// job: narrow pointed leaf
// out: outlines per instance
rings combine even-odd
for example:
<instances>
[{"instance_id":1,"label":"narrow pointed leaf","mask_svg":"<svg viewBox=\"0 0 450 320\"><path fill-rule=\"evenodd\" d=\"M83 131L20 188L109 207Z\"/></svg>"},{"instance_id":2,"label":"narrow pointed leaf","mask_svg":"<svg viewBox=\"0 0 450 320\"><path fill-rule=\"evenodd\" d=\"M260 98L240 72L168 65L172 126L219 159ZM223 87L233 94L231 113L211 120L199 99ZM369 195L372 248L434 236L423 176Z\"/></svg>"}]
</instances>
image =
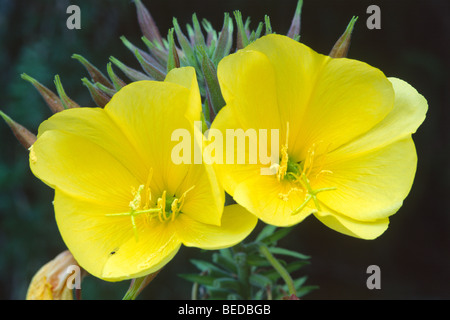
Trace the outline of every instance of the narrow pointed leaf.
<instances>
[{"instance_id":1,"label":"narrow pointed leaf","mask_svg":"<svg viewBox=\"0 0 450 320\"><path fill-rule=\"evenodd\" d=\"M269 250L271 253L276 254L285 255L300 259L305 260L309 259L311 257L300 253L298 253L298 252L286 249L277 247L270 247Z\"/></svg>"}]
</instances>

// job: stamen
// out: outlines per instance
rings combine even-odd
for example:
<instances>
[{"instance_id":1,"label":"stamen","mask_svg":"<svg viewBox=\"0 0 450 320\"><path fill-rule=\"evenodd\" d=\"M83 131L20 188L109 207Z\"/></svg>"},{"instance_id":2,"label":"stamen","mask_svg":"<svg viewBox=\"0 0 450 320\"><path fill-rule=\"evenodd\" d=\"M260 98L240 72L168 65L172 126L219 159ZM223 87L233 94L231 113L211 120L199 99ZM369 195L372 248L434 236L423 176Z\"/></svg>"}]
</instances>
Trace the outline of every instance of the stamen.
<instances>
[{"instance_id":1,"label":"stamen","mask_svg":"<svg viewBox=\"0 0 450 320\"><path fill-rule=\"evenodd\" d=\"M153 168L150 168L149 172L145 186L145 201L144 209L148 209L150 204L151 198L151 193L150 184L153 174Z\"/></svg>"},{"instance_id":2,"label":"stamen","mask_svg":"<svg viewBox=\"0 0 450 320\"><path fill-rule=\"evenodd\" d=\"M286 143L282 146L281 151L281 162L277 169L277 177L278 181L279 181L283 180L286 174L288 166L288 159L289 161L288 153L288 149L289 129L289 122L287 122L286 127Z\"/></svg>"}]
</instances>

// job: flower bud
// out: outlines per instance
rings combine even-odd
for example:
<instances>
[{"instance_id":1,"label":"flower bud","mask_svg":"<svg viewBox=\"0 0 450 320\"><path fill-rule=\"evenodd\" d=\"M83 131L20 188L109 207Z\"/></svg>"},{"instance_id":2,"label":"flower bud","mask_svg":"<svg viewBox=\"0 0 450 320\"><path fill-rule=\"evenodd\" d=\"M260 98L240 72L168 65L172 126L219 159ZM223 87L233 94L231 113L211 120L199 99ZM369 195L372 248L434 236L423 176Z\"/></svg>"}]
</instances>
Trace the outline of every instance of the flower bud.
<instances>
[{"instance_id":1,"label":"flower bud","mask_svg":"<svg viewBox=\"0 0 450 320\"><path fill-rule=\"evenodd\" d=\"M47 104L54 114L55 113L59 112L65 109L59 97L54 93L35 79L24 73L21 76L23 80L29 81L38 91L44 99Z\"/></svg>"},{"instance_id":2,"label":"flower bud","mask_svg":"<svg viewBox=\"0 0 450 320\"><path fill-rule=\"evenodd\" d=\"M359 17L352 17L352 18L345 31L335 44L332 49L329 55L330 57L335 58L339 58L346 57L349 49L351 37L351 34L353 30L354 25L358 18Z\"/></svg>"},{"instance_id":3,"label":"flower bud","mask_svg":"<svg viewBox=\"0 0 450 320\"><path fill-rule=\"evenodd\" d=\"M30 148L32 144L36 141L36 136L24 127L13 120L0 110L0 115L8 125L18 140L26 149Z\"/></svg>"},{"instance_id":4,"label":"flower bud","mask_svg":"<svg viewBox=\"0 0 450 320\"><path fill-rule=\"evenodd\" d=\"M298 0L297 6L295 12L289 31L288 30L287 36L293 39L295 39L299 38L300 32L301 14L303 2L302 0Z\"/></svg>"},{"instance_id":5,"label":"flower bud","mask_svg":"<svg viewBox=\"0 0 450 320\"><path fill-rule=\"evenodd\" d=\"M81 270L78 264L75 260L70 252L67 250L58 255L58 256L43 266L33 277L28 290L26 298L28 300L73 300L73 294L72 290L68 284L73 275L73 265L76 270ZM80 273L78 279L81 281L84 271Z\"/></svg>"},{"instance_id":6,"label":"flower bud","mask_svg":"<svg viewBox=\"0 0 450 320\"><path fill-rule=\"evenodd\" d=\"M112 68L112 65L110 61L107 65L107 71L110 78L117 92L118 91L123 87L127 85L126 84L122 79L117 76Z\"/></svg>"},{"instance_id":7,"label":"flower bud","mask_svg":"<svg viewBox=\"0 0 450 320\"><path fill-rule=\"evenodd\" d=\"M105 92L100 89L86 78L82 78L82 82L88 89L90 93L92 98L98 107L103 107L110 101L111 97Z\"/></svg>"},{"instance_id":8,"label":"flower bud","mask_svg":"<svg viewBox=\"0 0 450 320\"><path fill-rule=\"evenodd\" d=\"M54 82L58 93L62 103L64 109L75 108L80 107L77 103L67 96L60 80L60 79L59 75L56 75L55 78Z\"/></svg>"},{"instance_id":9,"label":"flower bud","mask_svg":"<svg viewBox=\"0 0 450 320\"><path fill-rule=\"evenodd\" d=\"M112 84L108 79L100 70L90 63L90 62L80 55L76 54L72 55L72 58L77 59L86 69L90 75L93 82L95 83L97 82L102 84L107 87L112 88L114 88Z\"/></svg>"},{"instance_id":10,"label":"flower bud","mask_svg":"<svg viewBox=\"0 0 450 320\"><path fill-rule=\"evenodd\" d=\"M151 78L141 72L131 68L127 66L114 57L110 57L111 62L115 64L130 80L134 81L147 80L151 80Z\"/></svg>"},{"instance_id":11,"label":"flower bud","mask_svg":"<svg viewBox=\"0 0 450 320\"><path fill-rule=\"evenodd\" d=\"M155 23L150 13L140 0L134 0L137 11L138 22L141 29L143 35L148 39L153 42L157 42L158 44L162 46L163 42L158 28Z\"/></svg>"}]
</instances>

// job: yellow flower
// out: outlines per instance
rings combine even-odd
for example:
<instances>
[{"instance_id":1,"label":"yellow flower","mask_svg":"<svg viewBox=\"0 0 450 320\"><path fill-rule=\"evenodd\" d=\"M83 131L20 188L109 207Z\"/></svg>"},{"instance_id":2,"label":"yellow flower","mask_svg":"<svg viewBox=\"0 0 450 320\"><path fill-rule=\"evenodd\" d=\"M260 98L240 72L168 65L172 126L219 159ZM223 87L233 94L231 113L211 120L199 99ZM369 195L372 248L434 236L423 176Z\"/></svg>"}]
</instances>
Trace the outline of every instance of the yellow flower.
<instances>
[{"instance_id":1,"label":"yellow flower","mask_svg":"<svg viewBox=\"0 0 450 320\"><path fill-rule=\"evenodd\" d=\"M218 249L234 245L244 239L255 226L257 219L238 205L224 207L224 190L219 186L212 167L204 164L174 164L171 158L172 148L178 143L170 138L175 129L185 129L194 135L193 121L200 120L201 112L200 95L194 68L172 69L164 82L148 81L135 82L121 89L111 100L105 108L81 108L66 110L56 114L40 125L37 140L30 149L30 167L35 175L55 190L54 204L56 219L62 238L80 265L91 274L104 280L113 281L140 277L157 271L172 259L182 244L205 249Z\"/></svg>"},{"instance_id":2,"label":"yellow flower","mask_svg":"<svg viewBox=\"0 0 450 320\"><path fill-rule=\"evenodd\" d=\"M415 174L417 158L411 135L424 120L428 103L417 91L404 81L394 78L386 78L381 71L362 62L345 58L335 59L319 54L302 44L280 35L267 35L242 50L223 59L218 66L218 76L226 105L218 114L211 127L223 133L228 129L278 129L279 161L271 166L272 175L261 175L261 168L269 169L261 160L256 164L219 164L215 166L226 191L240 204L268 224L279 226L289 226L300 222L312 213L328 227L351 236L368 239L375 238L384 232L388 226L390 216L400 208L412 185ZM251 157L247 146L247 158Z\"/></svg>"},{"instance_id":3,"label":"yellow flower","mask_svg":"<svg viewBox=\"0 0 450 320\"><path fill-rule=\"evenodd\" d=\"M34 276L29 286L26 299L29 300L73 300L73 294L72 289L67 286L68 278L72 276L73 270L69 269L72 265L78 267L77 263L70 252L66 250L42 267Z\"/></svg>"}]
</instances>

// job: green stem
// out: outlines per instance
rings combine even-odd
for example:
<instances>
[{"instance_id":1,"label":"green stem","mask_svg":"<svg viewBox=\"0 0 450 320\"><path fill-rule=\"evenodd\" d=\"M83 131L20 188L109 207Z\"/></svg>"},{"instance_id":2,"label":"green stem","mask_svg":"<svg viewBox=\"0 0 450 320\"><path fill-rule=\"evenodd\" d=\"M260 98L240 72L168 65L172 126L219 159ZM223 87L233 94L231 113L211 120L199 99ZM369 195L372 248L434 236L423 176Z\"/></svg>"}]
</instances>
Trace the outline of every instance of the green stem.
<instances>
[{"instance_id":1,"label":"green stem","mask_svg":"<svg viewBox=\"0 0 450 320\"><path fill-rule=\"evenodd\" d=\"M296 292L294 284L292 279L290 275L287 271L280 263L272 254L269 250L266 245L262 244L259 246L259 250L261 253L269 262L280 275L283 279L287 285L289 292L290 295L295 295L296 297Z\"/></svg>"}]
</instances>

